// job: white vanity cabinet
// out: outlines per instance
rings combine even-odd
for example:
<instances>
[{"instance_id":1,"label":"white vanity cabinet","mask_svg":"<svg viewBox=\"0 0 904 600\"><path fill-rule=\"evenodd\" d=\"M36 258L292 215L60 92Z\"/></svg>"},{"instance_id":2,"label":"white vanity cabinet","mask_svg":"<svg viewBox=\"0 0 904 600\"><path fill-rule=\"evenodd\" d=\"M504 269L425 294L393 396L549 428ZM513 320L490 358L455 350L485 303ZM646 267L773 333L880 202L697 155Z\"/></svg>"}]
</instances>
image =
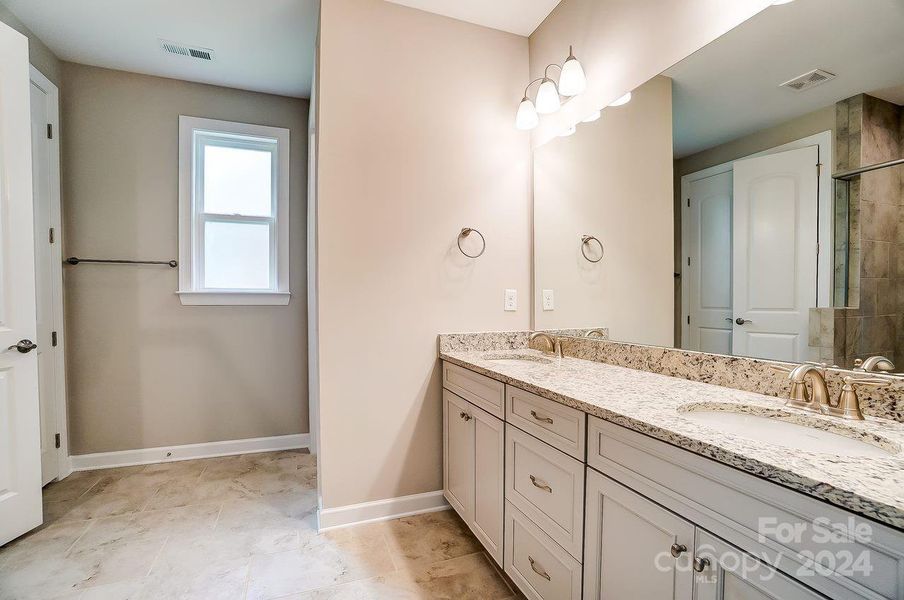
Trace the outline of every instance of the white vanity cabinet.
<instances>
[{"instance_id":1,"label":"white vanity cabinet","mask_svg":"<svg viewBox=\"0 0 904 600\"><path fill-rule=\"evenodd\" d=\"M636 598L670 600L692 600L694 588L694 573L692 568L695 528L693 524L605 476L588 468L585 535L586 539L584 558L584 599L607 599Z\"/></svg>"},{"instance_id":2,"label":"white vanity cabinet","mask_svg":"<svg viewBox=\"0 0 904 600\"><path fill-rule=\"evenodd\" d=\"M444 496L498 564L502 565L504 501L504 422L444 388L443 392Z\"/></svg>"}]
</instances>

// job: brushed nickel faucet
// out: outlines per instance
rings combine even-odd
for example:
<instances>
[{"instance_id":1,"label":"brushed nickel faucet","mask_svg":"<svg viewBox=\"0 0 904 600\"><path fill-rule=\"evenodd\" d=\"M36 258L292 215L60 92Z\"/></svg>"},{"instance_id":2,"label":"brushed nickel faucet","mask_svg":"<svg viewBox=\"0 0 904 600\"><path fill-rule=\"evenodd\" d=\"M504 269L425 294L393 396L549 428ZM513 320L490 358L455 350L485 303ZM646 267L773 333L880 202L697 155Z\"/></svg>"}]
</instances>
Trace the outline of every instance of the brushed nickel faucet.
<instances>
[{"instance_id":1,"label":"brushed nickel faucet","mask_svg":"<svg viewBox=\"0 0 904 600\"><path fill-rule=\"evenodd\" d=\"M781 365L771 365L773 369L788 373L791 386L789 398L784 405L850 420L864 420L855 386L880 386L889 382L879 378L858 378L848 375L843 378L844 384L837 400L832 401L824 376L829 365L812 363L804 363L792 368Z\"/></svg>"},{"instance_id":2,"label":"brushed nickel faucet","mask_svg":"<svg viewBox=\"0 0 904 600\"><path fill-rule=\"evenodd\" d=\"M858 359L854 360L854 371L877 372L892 372L896 369L895 364L885 356L877 355L875 356L871 356L864 360Z\"/></svg>"},{"instance_id":3,"label":"brushed nickel faucet","mask_svg":"<svg viewBox=\"0 0 904 600\"><path fill-rule=\"evenodd\" d=\"M529 347L535 340L540 339L544 340L547 348L546 352L554 354L561 359L562 355L562 348L560 339L545 332L533 332L529 338Z\"/></svg>"},{"instance_id":4,"label":"brushed nickel faucet","mask_svg":"<svg viewBox=\"0 0 904 600\"><path fill-rule=\"evenodd\" d=\"M603 328L593 328L586 331L583 336L588 338L593 337L605 338L607 334Z\"/></svg>"}]
</instances>

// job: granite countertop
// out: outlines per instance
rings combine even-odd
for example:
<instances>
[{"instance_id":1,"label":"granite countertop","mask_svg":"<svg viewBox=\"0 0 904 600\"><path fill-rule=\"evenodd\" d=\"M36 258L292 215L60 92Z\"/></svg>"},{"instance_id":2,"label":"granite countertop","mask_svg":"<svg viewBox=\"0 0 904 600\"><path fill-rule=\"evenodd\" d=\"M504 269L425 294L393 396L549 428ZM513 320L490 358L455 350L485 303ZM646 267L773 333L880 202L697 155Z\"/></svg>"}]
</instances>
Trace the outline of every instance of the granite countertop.
<instances>
[{"instance_id":1,"label":"granite countertop","mask_svg":"<svg viewBox=\"0 0 904 600\"><path fill-rule=\"evenodd\" d=\"M864 421L852 422L783 406L783 399L570 357L554 358L529 349L498 351L449 351L440 353L441 358L565 405L680 447L900 529L904 529L904 423L869 417ZM791 421L810 422L822 429L858 438L891 452L889 456L875 457L842 456L803 451L752 440L722 431L716 427L689 419L685 412L695 406L711 410L733 410L736 405L744 405L743 412L766 415L779 410ZM488 357L515 354L549 358L552 362L532 361L488 361Z\"/></svg>"}]
</instances>

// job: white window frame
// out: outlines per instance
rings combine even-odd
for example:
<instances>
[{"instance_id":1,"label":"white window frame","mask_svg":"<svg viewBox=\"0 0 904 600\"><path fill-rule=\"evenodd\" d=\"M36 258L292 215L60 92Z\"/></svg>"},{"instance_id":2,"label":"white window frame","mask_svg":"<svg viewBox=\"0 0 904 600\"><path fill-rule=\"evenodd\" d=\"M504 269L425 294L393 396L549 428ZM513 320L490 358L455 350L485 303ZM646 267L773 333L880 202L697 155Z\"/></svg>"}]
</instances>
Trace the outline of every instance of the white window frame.
<instances>
[{"instance_id":1,"label":"white window frame","mask_svg":"<svg viewBox=\"0 0 904 600\"><path fill-rule=\"evenodd\" d=\"M287 305L290 299L289 280L289 129L185 116L179 117L179 289L177 293L183 305ZM275 159L272 163L275 170L274 216L260 217L233 215L213 215L203 212L201 190L202 182L195 176L202 158L198 150L202 142L209 143L219 137L227 139L231 134L256 138L240 142L243 147L272 151L272 140L276 140ZM270 223L270 279L272 288L264 290L228 289L205 289L203 285L204 250L204 224L209 221L224 222ZM232 140L227 146L236 147L236 141Z\"/></svg>"}]
</instances>

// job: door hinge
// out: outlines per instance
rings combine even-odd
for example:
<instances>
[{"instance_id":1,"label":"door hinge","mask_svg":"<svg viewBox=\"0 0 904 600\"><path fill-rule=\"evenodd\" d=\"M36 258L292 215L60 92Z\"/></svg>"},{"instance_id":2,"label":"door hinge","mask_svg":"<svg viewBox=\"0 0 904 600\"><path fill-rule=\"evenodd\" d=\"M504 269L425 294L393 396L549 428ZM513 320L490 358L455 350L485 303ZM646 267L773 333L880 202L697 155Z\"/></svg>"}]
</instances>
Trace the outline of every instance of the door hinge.
<instances>
[{"instance_id":1,"label":"door hinge","mask_svg":"<svg viewBox=\"0 0 904 600\"><path fill-rule=\"evenodd\" d=\"M55 437L55 448L59 449L61 446L61 434L56 432Z\"/></svg>"},{"instance_id":2,"label":"door hinge","mask_svg":"<svg viewBox=\"0 0 904 600\"><path fill-rule=\"evenodd\" d=\"M689 326L690 322L690 317L688 314L687 319L687 323Z\"/></svg>"},{"instance_id":3,"label":"door hinge","mask_svg":"<svg viewBox=\"0 0 904 600\"><path fill-rule=\"evenodd\" d=\"M823 164L821 163L817 163L816 168L817 166L817 176L820 177Z\"/></svg>"},{"instance_id":4,"label":"door hinge","mask_svg":"<svg viewBox=\"0 0 904 600\"><path fill-rule=\"evenodd\" d=\"M55 231L53 227L49 228L49 243L54 245L55 241Z\"/></svg>"},{"instance_id":5,"label":"door hinge","mask_svg":"<svg viewBox=\"0 0 904 600\"><path fill-rule=\"evenodd\" d=\"M690 208L690 203L691 201L689 197L687 200L687 207Z\"/></svg>"},{"instance_id":6,"label":"door hinge","mask_svg":"<svg viewBox=\"0 0 904 600\"><path fill-rule=\"evenodd\" d=\"M52 330L51 335L51 343L52 347L56 347L58 345L58 341L57 332Z\"/></svg>"},{"instance_id":7,"label":"door hinge","mask_svg":"<svg viewBox=\"0 0 904 600\"><path fill-rule=\"evenodd\" d=\"M687 266L690 266L691 262L691 259L688 255L687 260Z\"/></svg>"},{"instance_id":8,"label":"door hinge","mask_svg":"<svg viewBox=\"0 0 904 600\"><path fill-rule=\"evenodd\" d=\"M47 123L47 138L49 139L53 139L53 128L52 124Z\"/></svg>"}]
</instances>

